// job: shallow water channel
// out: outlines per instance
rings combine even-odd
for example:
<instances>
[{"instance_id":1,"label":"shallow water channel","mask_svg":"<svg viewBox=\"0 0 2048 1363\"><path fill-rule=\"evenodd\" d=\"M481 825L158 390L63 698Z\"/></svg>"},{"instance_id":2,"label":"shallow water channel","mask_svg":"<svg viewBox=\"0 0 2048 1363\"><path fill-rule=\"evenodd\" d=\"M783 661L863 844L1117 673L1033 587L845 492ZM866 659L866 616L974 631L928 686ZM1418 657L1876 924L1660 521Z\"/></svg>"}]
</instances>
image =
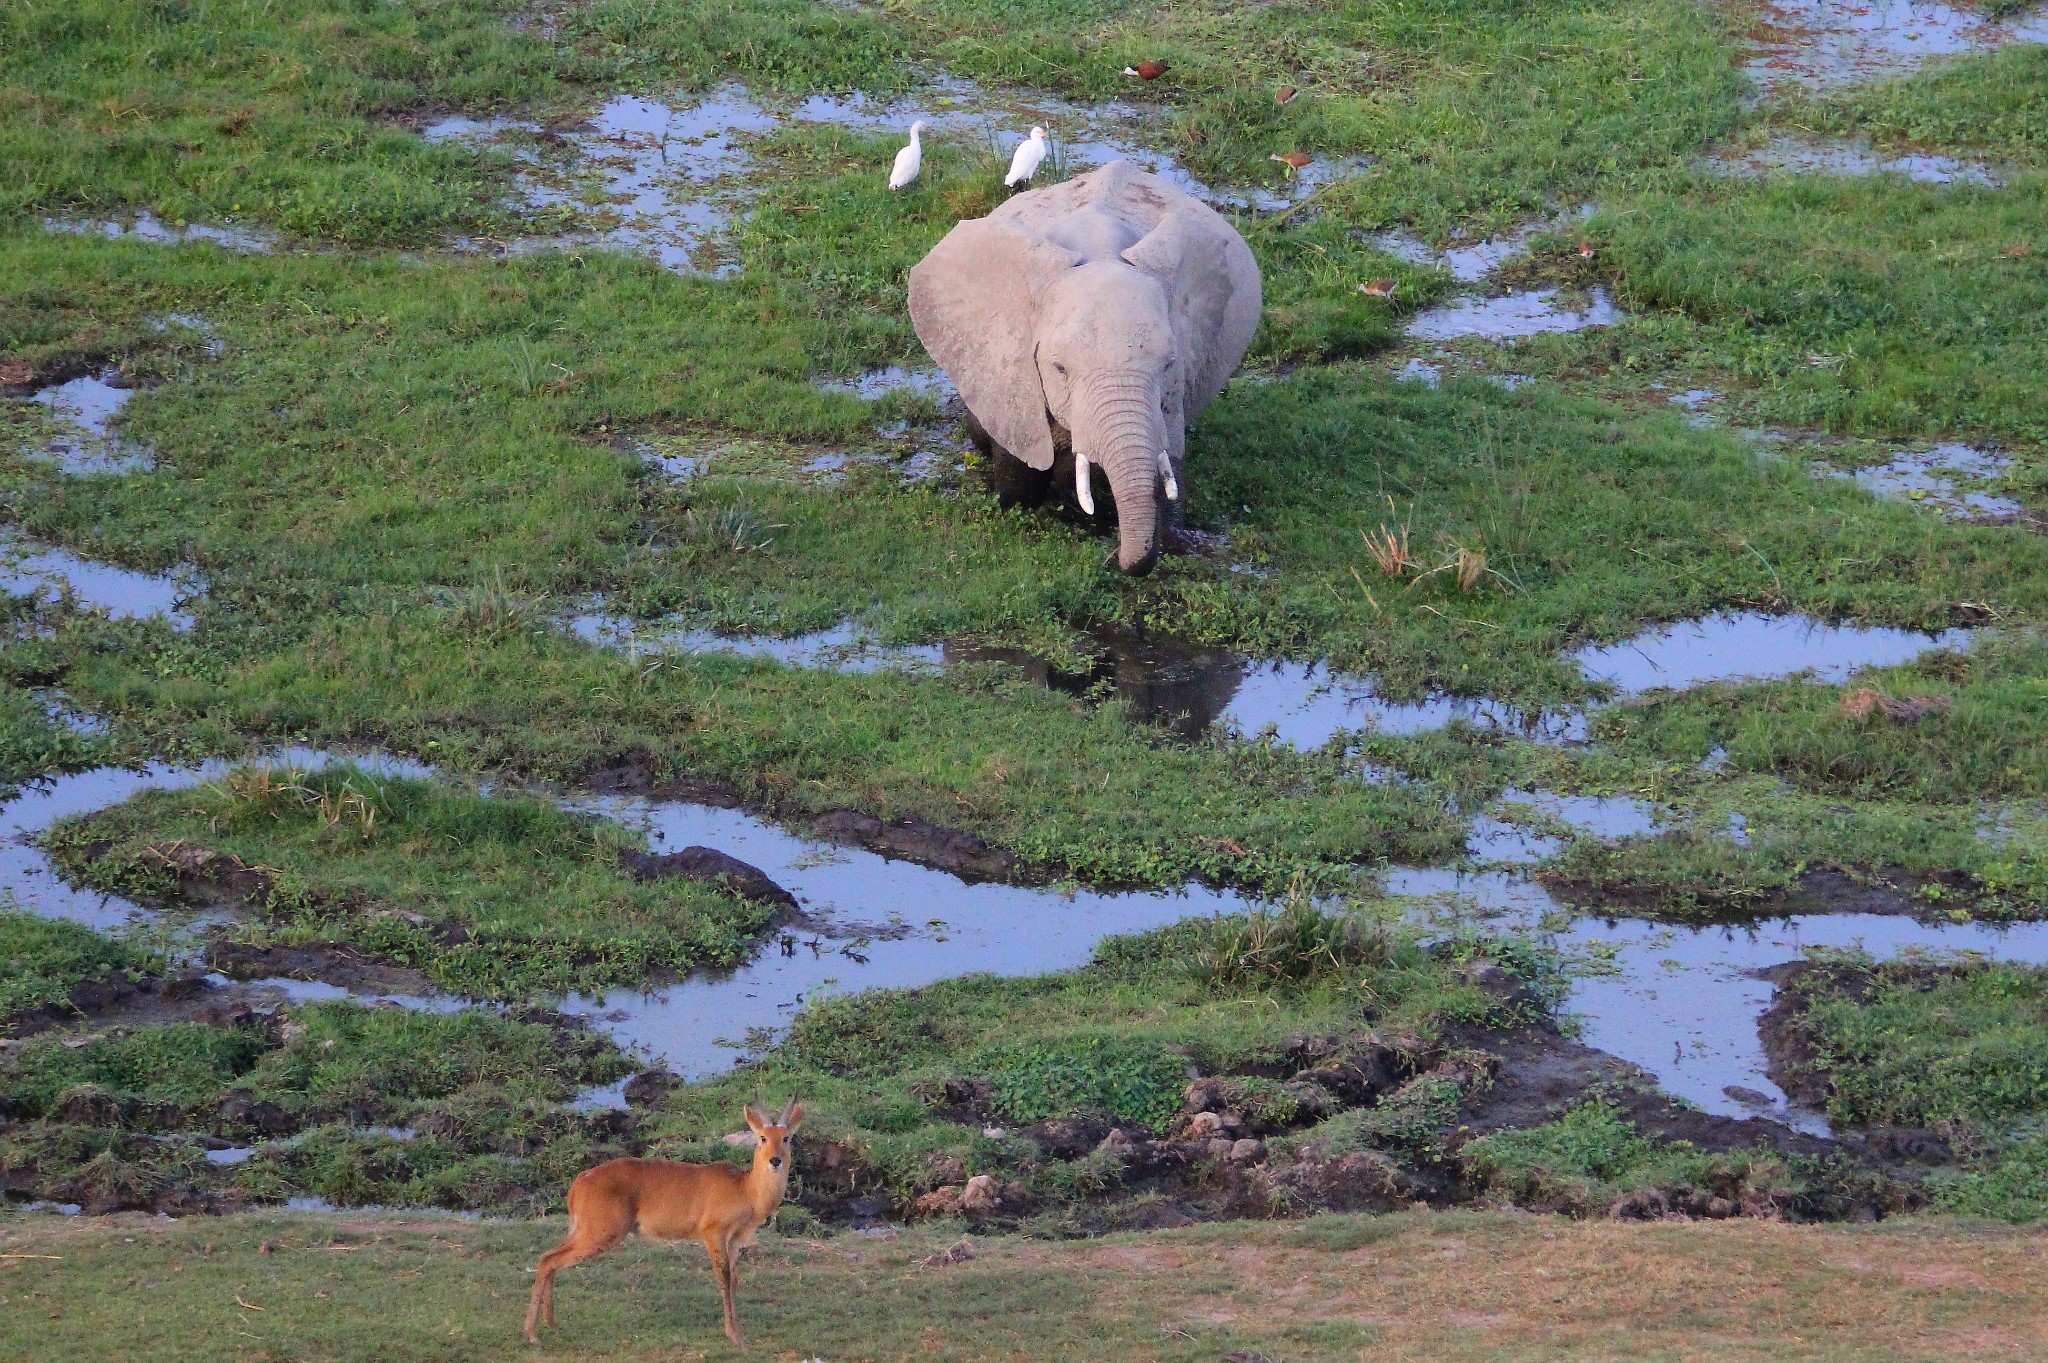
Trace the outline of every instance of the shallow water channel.
<instances>
[{"instance_id":1,"label":"shallow water channel","mask_svg":"<svg viewBox=\"0 0 2048 1363\"><path fill-rule=\"evenodd\" d=\"M1384 697L1372 678L1333 672L1325 663L1251 658L1169 636L1100 628L1084 635L1092 660L1077 670L1019 648L960 641L914 645L883 645L853 622L798 636L723 635L670 621L642 621L593 609L568 619L564 627L588 642L633 653L727 653L795 666L866 672L889 668L915 672L977 664L1013 667L1028 681L1072 695L1116 696L1134 721L1163 727L1185 742L1218 727L1251 737L1268 732L1277 741L1308 751L1357 730L1400 736L1437 730L1456 720L1556 744L1585 741L1588 711L1526 712L1490 698L1432 694L1408 701ZM1708 682L1777 679L1802 675L1838 683L1860 668L1903 663L1926 652L1966 648L1972 634L1960 628L1938 633L1740 612L1651 627L1627 641L1579 649L1571 658L1589 680L1612 685L1619 700L1658 688L1682 689Z\"/></svg>"},{"instance_id":2,"label":"shallow water channel","mask_svg":"<svg viewBox=\"0 0 2048 1363\"><path fill-rule=\"evenodd\" d=\"M756 960L734 972L703 973L665 988L569 997L562 1005L643 1058L691 1079L715 1074L784 1030L798 1008L820 996L876 987L918 986L979 971L1019 976L1081 965L1102 938L1249 906L1236 892L1195 885L1177 891L1121 892L966 883L945 872L803 837L740 811L683 802L582 796L569 807L644 830L656 851L704 844L754 864L798 896L809 923L770 936ZM1756 1024L1773 988L1753 972L1797 958L1810 946L1860 946L1882 957L1906 950L1967 951L2032 963L2048 963L2048 924L1956 925L1874 914L1813 914L1740 926L1683 927L1605 916L1559 904L1520 869L1561 844L1488 814L1475 821L1468 857L1493 869L1400 868L1384 884L1406 917L1427 928L1474 923L1550 941L1580 963L1565 1008L1581 1020L1583 1040L1641 1068L1677 1096L1715 1113L1769 1116L1819 1130L1819 1117L1790 1110L1767 1076ZM110 930L153 916L132 902L64 885L32 838L60 819L108 807L145 790L187 788L221 776L234 764L215 761L198 765L96 770L50 781L0 806L0 890L29 911ZM1501 804L1525 804L1587 836L1631 836L1655 831L1659 813L1640 801L1508 791ZM353 995L332 985L269 979L235 986L270 1004L350 997L441 1009L466 1006L449 996ZM262 760L310 768L341 760L389 775L432 776L431 769L405 759L287 748ZM585 1106L619 1103L615 1086L586 1095Z\"/></svg>"}]
</instances>

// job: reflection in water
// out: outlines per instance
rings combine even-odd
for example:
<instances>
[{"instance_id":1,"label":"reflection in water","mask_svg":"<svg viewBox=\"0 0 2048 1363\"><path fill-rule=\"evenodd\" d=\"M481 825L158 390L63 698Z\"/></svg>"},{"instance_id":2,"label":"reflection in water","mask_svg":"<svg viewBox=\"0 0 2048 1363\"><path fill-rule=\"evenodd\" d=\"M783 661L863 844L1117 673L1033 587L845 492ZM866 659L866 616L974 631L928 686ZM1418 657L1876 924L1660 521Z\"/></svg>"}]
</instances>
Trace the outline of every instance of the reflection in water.
<instances>
[{"instance_id":1,"label":"reflection in water","mask_svg":"<svg viewBox=\"0 0 2048 1363\"><path fill-rule=\"evenodd\" d=\"M1224 715L1238 689L1247 667L1227 650L1114 631L1098 631L1089 637L1101 650L1084 671L1067 671L1023 649L952 643L944 645L945 663L1001 663L1017 668L1028 682L1074 695L1115 694L1134 721L1161 726L1181 740L1194 740Z\"/></svg>"},{"instance_id":2,"label":"reflection in water","mask_svg":"<svg viewBox=\"0 0 2048 1363\"><path fill-rule=\"evenodd\" d=\"M1125 704L1134 720L1165 726L1178 739L1193 740L1218 723L1249 737L1269 732L1278 741L1306 751L1320 748L1335 737L1359 730L1402 735L1436 730L1458 719L1479 728L1498 728L1558 742L1584 737L1582 716L1530 716L1492 700L1436 694L1414 701L1394 701L1378 695L1370 679L1334 673L1321 663L1244 659L1220 647L1200 645L1162 635L1098 629L1085 635L1087 646L1098 651L1086 672L1067 671L1025 650L950 643L945 646L946 662L998 662L1017 667L1029 681L1074 695L1113 694Z\"/></svg>"}]
</instances>

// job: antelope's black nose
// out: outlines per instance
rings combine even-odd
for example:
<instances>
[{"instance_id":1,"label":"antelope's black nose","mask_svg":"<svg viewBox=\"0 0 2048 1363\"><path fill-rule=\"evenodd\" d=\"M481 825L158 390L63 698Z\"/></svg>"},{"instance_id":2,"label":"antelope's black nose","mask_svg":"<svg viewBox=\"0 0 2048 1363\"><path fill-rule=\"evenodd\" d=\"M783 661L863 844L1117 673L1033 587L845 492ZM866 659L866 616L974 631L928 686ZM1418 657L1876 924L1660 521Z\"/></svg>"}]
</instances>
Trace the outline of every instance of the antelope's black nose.
<instances>
[{"instance_id":1,"label":"antelope's black nose","mask_svg":"<svg viewBox=\"0 0 2048 1363\"><path fill-rule=\"evenodd\" d=\"M783 1162L782 1156L771 1157L769 1162L772 1168L780 1168Z\"/></svg>"}]
</instances>

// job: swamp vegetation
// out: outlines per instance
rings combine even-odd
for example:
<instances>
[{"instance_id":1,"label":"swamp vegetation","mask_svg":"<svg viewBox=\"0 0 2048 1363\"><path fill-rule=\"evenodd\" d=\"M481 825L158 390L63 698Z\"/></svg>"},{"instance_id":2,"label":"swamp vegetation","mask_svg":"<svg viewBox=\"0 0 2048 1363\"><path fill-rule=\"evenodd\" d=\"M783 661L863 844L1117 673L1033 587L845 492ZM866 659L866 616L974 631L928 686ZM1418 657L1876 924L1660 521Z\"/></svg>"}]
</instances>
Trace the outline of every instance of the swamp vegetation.
<instances>
[{"instance_id":1,"label":"swamp vegetation","mask_svg":"<svg viewBox=\"0 0 2048 1363\"><path fill-rule=\"evenodd\" d=\"M800 1093L809 1112L785 1232L932 1221L1046 1239L1319 1213L1299 1234L1413 1237L1409 1207L1516 1206L1585 1219L1865 1219L1928 1209L2031 1222L2048 1210L2043 964L1941 957L1941 928L2048 919L2048 326L2048 47L2021 40L1846 84L1754 66L1751 9L1678 0L1373 0L1163 8L1057 0L821 5L798 0L17 0L0 11L0 574L0 786L32 793L65 773L213 760L207 776L54 807L0 857L0 1184L15 1197L109 1210L229 1211L295 1199L544 1215L577 1169L611 1154L728 1158L741 1102ZM1124 148L1213 195L1260 259L1268 308L1246 369L1190 432L1185 543L1139 581L1104 571L1102 526L995 504L904 315L904 274L954 222L997 205L1011 137L1044 120L1063 173ZM859 987L866 943L946 936L944 895L858 922L595 810L598 796L737 807L817 840L1040 891L1231 892L1230 913L1095 940L1063 972ZM1786 955L1763 1031L1771 1117L1673 1103L1653 1073L1575 1040L1570 982L1614 965L1553 933L1601 916L1700 927L1850 911L1915 918L1930 956ZM825 942L848 966L761 1031L734 1030L731 1072L678 1074L621 1043L596 1000L665 990ZM1886 663L1724 658L1679 686L1602 681L1600 651L1654 654L1691 625L1792 618L1896 634ZM380 1240L377 1257L537 1242L524 1228L466 1227ZM959 1307L991 1320L1050 1289L1006 1260ZM902 127L927 104L947 110L909 190L883 185ZM137 908L127 924L64 920L33 889L56 880ZM1261 1347L1351 1357L1364 1341L1335 1328ZM794 664L720 640L838 642ZM1291 184L1271 155L1291 149L1341 169ZM1343 718L1289 742L1286 717L1323 702ZM1645 811L1618 834L1572 816L1579 809ZM111 422L57 392L96 379ZM304 746L413 763L299 762ZM1225 659L1190 686L1157 660ZM1455 886L1427 915L1401 888ZM184 1227L149 1252L190 1256Z\"/></svg>"}]
</instances>

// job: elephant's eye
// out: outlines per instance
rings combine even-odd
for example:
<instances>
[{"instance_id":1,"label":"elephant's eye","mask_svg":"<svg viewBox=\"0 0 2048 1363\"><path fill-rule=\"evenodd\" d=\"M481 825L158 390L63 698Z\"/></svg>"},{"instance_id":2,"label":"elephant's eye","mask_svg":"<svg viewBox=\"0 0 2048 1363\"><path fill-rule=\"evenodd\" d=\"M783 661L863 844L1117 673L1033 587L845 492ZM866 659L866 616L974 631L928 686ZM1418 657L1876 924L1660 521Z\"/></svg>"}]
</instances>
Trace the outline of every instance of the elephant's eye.
<instances>
[{"instance_id":1,"label":"elephant's eye","mask_svg":"<svg viewBox=\"0 0 2048 1363\"><path fill-rule=\"evenodd\" d=\"M1053 371L1063 377L1067 375L1067 368L1062 362L1054 361L1052 365Z\"/></svg>"}]
</instances>

